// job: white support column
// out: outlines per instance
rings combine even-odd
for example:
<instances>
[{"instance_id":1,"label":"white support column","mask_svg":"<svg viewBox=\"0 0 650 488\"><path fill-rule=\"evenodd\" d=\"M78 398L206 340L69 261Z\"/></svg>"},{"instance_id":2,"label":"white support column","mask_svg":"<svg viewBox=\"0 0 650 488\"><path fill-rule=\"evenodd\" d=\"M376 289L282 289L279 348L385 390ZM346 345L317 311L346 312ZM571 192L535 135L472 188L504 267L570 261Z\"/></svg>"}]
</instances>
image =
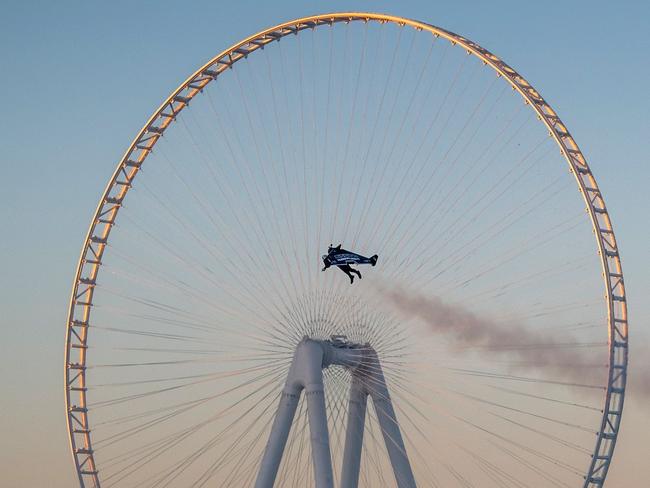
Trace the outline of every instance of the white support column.
<instances>
[{"instance_id":1,"label":"white support column","mask_svg":"<svg viewBox=\"0 0 650 488\"><path fill-rule=\"evenodd\" d=\"M306 395L315 482L316 488L333 488L333 481L332 466L324 391L322 369L330 363L325 359L331 355L326 353L330 350L329 344L321 341L317 341L305 338L297 347L289 376L304 387Z\"/></svg>"},{"instance_id":2,"label":"white support column","mask_svg":"<svg viewBox=\"0 0 650 488\"><path fill-rule=\"evenodd\" d=\"M255 488L273 488L301 391L305 389L310 428L310 433L316 488L333 488L333 479L323 382L322 369L327 366L325 362L325 354L328 350L329 344L305 338L297 346L287 378L284 391L260 467Z\"/></svg>"},{"instance_id":3,"label":"white support column","mask_svg":"<svg viewBox=\"0 0 650 488\"><path fill-rule=\"evenodd\" d=\"M308 385L305 389L307 403L314 474L316 488L333 488L334 484L328 429L326 407L322 379L321 377L321 383Z\"/></svg>"},{"instance_id":4,"label":"white support column","mask_svg":"<svg viewBox=\"0 0 650 488\"><path fill-rule=\"evenodd\" d=\"M301 391L301 388L290 387L288 383L282 393L278 408L260 467L255 485L255 488L272 488L275 481L290 430L299 400Z\"/></svg>"},{"instance_id":5,"label":"white support column","mask_svg":"<svg viewBox=\"0 0 650 488\"><path fill-rule=\"evenodd\" d=\"M415 481L392 403L380 363L375 352L371 350L369 363L367 368L370 378L368 382L369 392L372 399L393 469L398 488L416 488Z\"/></svg>"},{"instance_id":6,"label":"white support column","mask_svg":"<svg viewBox=\"0 0 650 488\"><path fill-rule=\"evenodd\" d=\"M399 488L416 488L414 478L380 363L374 350L367 344L363 346L341 342L337 337L328 342L304 338L296 348L283 393L260 466L255 488L273 488L301 393L304 389L306 396L315 483L316 488L333 488L334 485L322 370L332 365L342 366L350 370L352 378L350 390L348 419L341 479L341 488L354 488L358 487L367 402L367 396L372 397L397 484Z\"/></svg>"},{"instance_id":7,"label":"white support column","mask_svg":"<svg viewBox=\"0 0 650 488\"><path fill-rule=\"evenodd\" d=\"M363 385L363 381L357 372L353 372L352 377L349 398L348 417L347 421L346 434L341 476L341 483L340 488L357 488L359 480L361 458L366 411L368 394Z\"/></svg>"}]
</instances>

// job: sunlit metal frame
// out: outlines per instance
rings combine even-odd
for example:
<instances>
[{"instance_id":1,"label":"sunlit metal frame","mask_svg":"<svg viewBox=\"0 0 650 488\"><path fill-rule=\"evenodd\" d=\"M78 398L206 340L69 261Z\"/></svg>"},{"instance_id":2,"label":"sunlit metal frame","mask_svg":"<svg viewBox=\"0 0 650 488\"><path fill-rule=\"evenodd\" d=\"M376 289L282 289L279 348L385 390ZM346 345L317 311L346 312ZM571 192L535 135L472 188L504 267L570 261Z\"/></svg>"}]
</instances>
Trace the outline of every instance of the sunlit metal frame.
<instances>
[{"instance_id":1,"label":"sunlit metal frame","mask_svg":"<svg viewBox=\"0 0 650 488\"><path fill-rule=\"evenodd\" d=\"M86 360L89 324L95 286L110 233L126 195L143 163L161 136L180 112L212 81L240 60L268 44L304 30L344 22L378 22L409 26L447 40L479 58L512 86L535 111L557 143L574 176L584 200L595 233L603 274L608 315L609 349L609 373L602 418L594 453L584 481L584 488L603 487L611 461L621 421L626 385L628 357L628 331L626 293L618 247L605 202L583 154L557 114L522 76L496 56L472 41L441 28L405 18L381 14L352 12L317 15L286 22L254 34L222 52L200 68L176 89L153 114L133 141L119 163L100 200L84 241L73 284L68 315L65 348L65 398L70 447L81 487L99 487L100 483L92 447L86 395Z\"/></svg>"}]
</instances>

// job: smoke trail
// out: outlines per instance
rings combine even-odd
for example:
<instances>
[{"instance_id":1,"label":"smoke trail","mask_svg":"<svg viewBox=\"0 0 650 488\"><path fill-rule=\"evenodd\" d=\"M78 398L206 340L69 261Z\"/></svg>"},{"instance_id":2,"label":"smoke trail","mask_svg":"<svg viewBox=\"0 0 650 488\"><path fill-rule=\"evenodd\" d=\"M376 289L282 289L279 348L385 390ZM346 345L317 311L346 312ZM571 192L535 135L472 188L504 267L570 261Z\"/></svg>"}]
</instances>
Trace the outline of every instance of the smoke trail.
<instances>
[{"instance_id":1,"label":"smoke trail","mask_svg":"<svg viewBox=\"0 0 650 488\"><path fill-rule=\"evenodd\" d=\"M501 357L509 360L511 370L552 373L560 380L582 384L605 385L607 381L606 356L602 354L595 359L590 347L580 348L579 340L563 334L562 342L558 342L557 335L547 331L531 329L522 324L504 324L488 318L480 316L461 306L446 303L437 296L423 296L413 292L397 288L390 289L380 288L381 294L402 316L419 320L427 325L435 332L446 336L459 353L472 353L487 358ZM647 368L633 373L630 378L634 393L646 397L650 396L650 372Z\"/></svg>"}]
</instances>

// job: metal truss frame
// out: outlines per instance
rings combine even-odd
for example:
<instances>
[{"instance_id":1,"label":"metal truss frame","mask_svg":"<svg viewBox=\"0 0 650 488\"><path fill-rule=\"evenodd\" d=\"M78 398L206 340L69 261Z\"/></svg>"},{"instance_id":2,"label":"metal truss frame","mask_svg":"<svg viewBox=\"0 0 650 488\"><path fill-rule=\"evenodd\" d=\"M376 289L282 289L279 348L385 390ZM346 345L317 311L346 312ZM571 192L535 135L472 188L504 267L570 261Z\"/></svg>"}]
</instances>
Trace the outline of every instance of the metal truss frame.
<instances>
[{"instance_id":1,"label":"metal truss frame","mask_svg":"<svg viewBox=\"0 0 650 488\"><path fill-rule=\"evenodd\" d=\"M608 319L609 347L609 370L602 419L592 459L585 476L584 488L603 487L611 461L620 427L627 379L628 344L627 300L618 246L604 199L586 160L572 136L557 114L530 83L498 57L469 39L432 25L396 16L371 13L346 12L310 16L283 23L252 35L218 54L195 72L172 93L153 114L134 139L117 166L98 204L83 244L72 287L66 329L64 373L65 403L70 447L81 487L100 487L100 481L92 447L91 430L87 406L86 367L89 330L94 291L111 230L126 196L143 163L165 131L176 117L207 85L247 56L286 36L298 34L302 31L339 23L364 22L391 23L428 32L466 50L468 54L476 56L492 69L518 92L546 126L568 164L584 200L595 234L604 280Z\"/></svg>"}]
</instances>

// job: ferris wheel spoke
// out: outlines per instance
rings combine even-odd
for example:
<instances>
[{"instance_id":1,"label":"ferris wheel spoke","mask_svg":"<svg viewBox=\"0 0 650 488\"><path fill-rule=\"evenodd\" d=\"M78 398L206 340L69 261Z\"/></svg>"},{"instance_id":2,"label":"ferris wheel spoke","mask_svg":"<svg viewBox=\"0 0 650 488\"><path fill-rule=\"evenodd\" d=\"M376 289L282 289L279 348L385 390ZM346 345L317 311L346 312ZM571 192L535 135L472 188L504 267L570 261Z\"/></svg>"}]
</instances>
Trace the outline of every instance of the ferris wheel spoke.
<instances>
[{"instance_id":1,"label":"ferris wheel spoke","mask_svg":"<svg viewBox=\"0 0 650 488\"><path fill-rule=\"evenodd\" d=\"M202 406L214 400L240 391L252 386L258 386L259 381L266 380L256 391L261 391L268 387L277 383L282 375L281 368L268 371L256 378L243 381L242 384L227 390L223 393L215 394L186 402L172 404L164 407L146 411L136 414L123 416L114 418L98 425L117 424L123 425L123 424L147 418L164 412L163 415L154 418L134 427L133 425L111 436L104 439L104 444L115 443L138 434L142 431L162 422L164 422L176 416ZM239 401L232 406L223 410L215 417L211 420L216 420L226 414L235 407L239 405ZM201 423L197 423L191 428L204 425ZM175 435L181 432L186 432L185 429L171 435ZM249 394L245 399L251 398ZM113 461L110 458L108 462Z\"/></svg>"},{"instance_id":2,"label":"ferris wheel spoke","mask_svg":"<svg viewBox=\"0 0 650 488\"><path fill-rule=\"evenodd\" d=\"M476 453L470 451L462 446L458 447L465 452L476 461L476 463L482 467L483 472L490 476L497 486L505 486L517 488L530 488L530 486L519 478L509 473L497 465L490 462L484 457Z\"/></svg>"},{"instance_id":3,"label":"ferris wheel spoke","mask_svg":"<svg viewBox=\"0 0 650 488\"><path fill-rule=\"evenodd\" d=\"M442 249L454 242L454 238L456 238L473 223L492 205L505 195L527 172L531 168L545 155L543 154L525 166L522 164L527 161L534 152L542 146L546 139L544 139L536 146L505 174L503 178L499 180L493 185L482 195L475 199L474 204L470 206L469 210L462 218L466 219L466 224L459 229L452 230L454 224L442 230L439 234L448 236L437 249ZM412 255L421 252L436 226L431 226L425 234L419 235L423 227L418 228L412 237L418 236L419 238L413 248ZM511 181L482 206L477 213L471 214L472 210L478 203L483 201L487 195L491 194L513 174L516 178ZM433 214L425 216L425 222L433 218ZM401 246L404 236L398 241L397 246ZM516 169L520 169L518 174L513 173ZM424 210L423 206L418 213ZM471 219L467 219L471 215Z\"/></svg>"},{"instance_id":4,"label":"ferris wheel spoke","mask_svg":"<svg viewBox=\"0 0 650 488\"><path fill-rule=\"evenodd\" d=\"M248 305L244 300L236 298L231 291L227 289L215 278L210 270L205 268L203 263L200 262L187 256L183 256L168 245L143 228L140 230L155 243L165 254L173 259L186 268L194 270L201 279L228 295L234 300L238 300L240 305L241 305L247 309ZM132 220L134 224L139 225L136 221ZM262 317L258 314L257 314L258 318Z\"/></svg>"},{"instance_id":5,"label":"ferris wheel spoke","mask_svg":"<svg viewBox=\"0 0 650 488\"><path fill-rule=\"evenodd\" d=\"M477 271L473 269L474 275L470 276L462 275L454 282L442 284L447 292L452 291L474 279L478 279L489 274L497 269L504 264L509 263L520 257L528 255L532 252L548 245L568 232L578 227L579 223L577 219L579 215L571 217L540 232L523 242L521 242L504 252L504 257L500 259L497 265L491 264ZM441 276L456 264L475 250L477 246L466 251L462 256L448 255L446 259L451 259L453 264L448 265L438 272L435 276L437 278ZM535 242L531 245L526 245L533 242Z\"/></svg>"},{"instance_id":6,"label":"ferris wheel spoke","mask_svg":"<svg viewBox=\"0 0 650 488\"><path fill-rule=\"evenodd\" d=\"M449 410L451 409L444 408L443 410L447 416L457 416L455 408L454 410ZM410 389L407 388L403 389L404 393L409 395L413 395L413 390L412 388ZM464 449L462 445L459 445L453 441L451 442L456 445L462 449ZM442 391L438 390L437 393L438 394L442 393ZM440 432L438 429L437 433L440 434ZM439 408L442 405L438 405ZM426 387L422 387L425 388L426 390Z\"/></svg>"},{"instance_id":7,"label":"ferris wheel spoke","mask_svg":"<svg viewBox=\"0 0 650 488\"><path fill-rule=\"evenodd\" d=\"M112 249L114 255L127 263L130 269L138 268L138 281L143 279L142 273L150 276L156 287L163 287L176 293L180 293L198 303L213 309L220 314L225 313L232 314L234 311L227 311L216 303L215 301L198 289L189 285L184 281L153 271L150 267L144 266L116 249ZM140 299L136 299L127 296L119 292L113 292L122 298L146 305L164 312L178 314L182 316L184 320L176 320L175 325L184 326L189 329L194 329L207 331L215 330L215 319L206 317L197 317L196 314L190 314L186 311L181 311L176 308L172 309ZM133 314L124 314L126 315L143 319L164 322L171 319L158 316L152 316ZM122 271L125 276L130 273ZM107 309L113 308L103 305ZM187 321L188 317L192 322Z\"/></svg>"},{"instance_id":8,"label":"ferris wheel spoke","mask_svg":"<svg viewBox=\"0 0 650 488\"><path fill-rule=\"evenodd\" d=\"M342 142L342 138L338 137L335 144L337 148L335 160L336 164L334 168L333 186L335 189L336 201L332 215L330 236L339 235L341 239L347 237L346 231L349 220L348 216L351 211L352 200L348 203L347 208L340 212L341 200L345 201L343 195L344 173L351 172L350 181L359 181L358 176L365 174L365 158L361 168L357 170L355 164L350 172L345 165L348 157L351 144L352 128L359 92L361 72L365 61L366 39L365 35L362 47L362 54L359 61L353 97L352 97L348 123L348 129L344 145ZM392 74L395 62L402 38L402 31L400 30L397 41L392 51L388 77L378 106L378 113L382 110L384 98L389 79ZM341 80L338 104L338 128L342 131L343 93L344 84ZM342 222L346 222L341 230L337 232L337 222L339 214L345 215ZM344 54L346 57L349 51L347 43L348 39L346 31L346 43ZM377 118L373 124L373 132L377 125ZM339 147L342 147L342 153L339 157Z\"/></svg>"},{"instance_id":9,"label":"ferris wheel spoke","mask_svg":"<svg viewBox=\"0 0 650 488\"><path fill-rule=\"evenodd\" d=\"M463 195L471 186L471 184L467 185L463 192L457 192L460 183L466 180L480 160L487 152L496 139L493 139L487 149L483 151L480 157L476 158L474 162L470 164L463 174L459 177L454 186L449 185L450 187L443 195L436 206L443 209L437 218L438 222L443 221L450 211L454 209L456 205L461 199ZM429 192L432 196L438 194L442 188L444 180L449 176L451 169L455 167L465 152L472 144L478 132L484 125L489 120L488 117L506 92L505 86L500 95L495 98L492 106L485 113L479 124L477 124L470 136L463 141L463 147L449 164L447 173L443 179L441 179L435 189ZM464 124L461 130L441 160L445 161L454 147L461 139L461 137L479 111L493 87L496 85L496 80L494 80L483 94L476 107ZM459 194L450 206L441 205L446 202L454 192Z\"/></svg>"},{"instance_id":10,"label":"ferris wheel spoke","mask_svg":"<svg viewBox=\"0 0 650 488\"><path fill-rule=\"evenodd\" d=\"M471 146L474 136L478 130L479 126L470 137L462 139L464 147L453 160L449 161L452 152L464 136L465 132L476 117L492 89L496 84L496 78L485 90L474 108L465 121L453 140L439 160L436 167L442 167L448 161L446 165L446 170L441 178L437 178L438 182L434 189L429 189L430 199L440 192L462 154L464 149ZM471 84L476 72L472 74L468 84ZM445 124L445 130L448 125L451 115ZM431 152L429 158L434 154Z\"/></svg>"},{"instance_id":11,"label":"ferris wheel spoke","mask_svg":"<svg viewBox=\"0 0 650 488\"><path fill-rule=\"evenodd\" d=\"M471 451L471 449L467 448L462 445L459 444L453 440L451 440L451 443L461 449L468 453L474 458L476 457L476 454ZM450 416L453 418L455 417L454 412L453 410L448 410L450 409L443 408L445 415ZM413 393L409 390L405 391L409 394ZM438 434L440 434L440 431L438 431Z\"/></svg>"},{"instance_id":12,"label":"ferris wheel spoke","mask_svg":"<svg viewBox=\"0 0 650 488\"><path fill-rule=\"evenodd\" d=\"M557 477L550 474L547 469L540 468L536 465L509 449L500 444L496 443L493 445L498 449L507 454L514 460L518 462L525 467L550 483L554 486L559 487L570 488L572 485L567 484Z\"/></svg>"},{"instance_id":13,"label":"ferris wheel spoke","mask_svg":"<svg viewBox=\"0 0 650 488\"><path fill-rule=\"evenodd\" d=\"M262 223L261 216L255 213L255 223L245 210L241 212L249 222L244 224L238 217L239 211L229 202L234 201L234 196L224 198L229 204L230 211L235 218L241 231L252 229L255 233L254 239L238 239L238 243L230 245L229 253L239 254L241 250L245 250L246 255L237 261L244 265L247 269L243 276L251 276L255 274L255 269L266 269L266 264L259 261L254 251L250 248L250 244L254 242L271 242L266 232ZM283 276L281 272L283 268L279 266L274 253L269 253L267 249L265 253L269 261L274 267L279 276ZM248 179L239 171L239 175L242 181L249 199L254 201L247 183ZM233 163L238 168L237 160L231 147L228 143ZM280 281L283 286L285 294L288 294L286 280L286 276ZM265 290L274 292L278 290L277 286L268 286ZM256 186L252 193L262 196L258 186ZM288 269L289 265L283 252L279 252L285 259L285 264L284 269ZM269 273L265 273L269 283L273 283L273 279ZM252 175L249 165L244 164L249 174ZM210 219L217 230L219 229L214 219ZM247 263L251 263L256 264L254 268L248 267ZM204 200L197 197L194 199L200 203ZM278 299L282 301L284 297L278 293ZM189 138L190 136L190 131L184 123ZM234 274L242 275L235 268ZM217 116L219 122L223 132L223 128L221 124L221 119ZM227 230L219 234L228 235ZM237 138L234 139L241 145L241 141ZM186 182L185 186L193 192ZM290 281L293 282L293 277L289 275ZM223 104L226 111L227 111L227 105ZM277 221L277 218L267 220ZM224 135L224 138L227 142L228 138ZM292 283L294 290L296 285ZM201 156L205 161L205 156ZM179 175L178 170L175 174Z\"/></svg>"},{"instance_id":14,"label":"ferris wheel spoke","mask_svg":"<svg viewBox=\"0 0 650 488\"><path fill-rule=\"evenodd\" d=\"M235 70L235 77L237 81L239 90L243 100L249 129L252 137L259 166L262 172L262 177L270 205L271 209L271 217L269 220L276 224L275 231L277 235L282 235L282 231L278 227L280 220L276 211L273 197L269 185L269 179L264 169L263 159L261 153L262 149L256 133L256 129L253 125L252 119L251 110L248 104L248 99L244 94L244 90L239 74ZM290 266L285 254L281 253L285 259L285 268ZM258 195L263 195L257 187L255 189ZM265 242L271 242L271 240L265 235ZM275 253L271 253L271 258L274 259ZM276 263L276 269L279 270L280 268ZM254 95L255 91L253 88L252 92ZM240 143L242 142L238 139Z\"/></svg>"},{"instance_id":15,"label":"ferris wheel spoke","mask_svg":"<svg viewBox=\"0 0 650 488\"><path fill-rule=\"evenodd\" d=\"M267 152L271 155L270 159L274 183L277 189L283 187L290 188L294 185L289 180L287 165L287 160L292 154L292 161L297 162L296 155L285 147L283 135L279 135L280 147L280 158L282 162L282 171L283 181L278 175L271 146L269 133L266 125L261 125L256 131L260 131L260 137L265 143ZM300 253L302 249L297 242L298 236L294 233L290 233L290 238L279 243L282 247L278 248L285 261L285 269L292 269L295 265L297 259L301 259ZM297 218L291 198L283 192L279 191L282 206L279 213L284 216L284 231L290 231L292 227L291 222ZM303 276L298 274L298 284L292 280L294 276L290 275L295 293L294 297L298 295L298 288L304 288ZM257 100L257 84L252 74L249 74L251 89L252 99ZM277 123L279 102L277 100L277 93L273 87L273 112ZM254 103L259 114L256 119L262 120L266 118L262 110L262 103ZM265 184L271 203L274 199L265 177ZM240 94L244 88L242 80L238 75L237 79ZM286 243L292 244L291 252L287 255L284 249ZM256 147L260 146L258 137L254 137ZM252 115L248 115L249 119L249 124L252 128ZM281 222L276 213L274 219L277 223ZM247 106L247 114L251 114L252 108ZM272 80L271 68L269 62L269 72ZM277 49L281 51L280 45Z\"/></svg>"},{"instance_id":16,"label":"ferris wheel spoke","mask_svg":"<svg viewBox=\"0 0 650 488\"><path fill-rule=\"evenodd\" d=\"M479 230L468 240L462 244L457 244L452 251L442 257L437 259L434 264L427 267L421 264L417 270L420 276L429 278L429 281L425 281L423 285L429 284L433 280L438 278L448 271L452 269L474 253L482 246L493 241L497 236L501 235L522 221L535 211L538 197L540 199L550 187L535 195L523 205L503 218L501 222L497 221L491 225ZM445 248L453 242L450 238L442 242L444 243L437 249L441 250ZM437 273L432 276L426 273L437 269ZM450 263L440 269L441 265L446 262ZM461 282L467 281L466 277L461 275L463 279ZM523 252L527 252L529 249L524 247ZM522 248L519 245L517 249Z\"/></svg>"},{"instance_id":17,"label":"ferris wheel spoke","mask_svg":"<svg viewBox=\"0 0 650 488\"><path fill-rule=\"evenodd\" d=\"M442 102L439 106L430 128L437 122L440 114L443 114L443 122L437 136L423 158L423 169L427 162L432 161L434 155L438 148L443 135L446 134L449 125L460 101L468 84L458 83L467 63L464 58L456 70L453 80L448 89ZM430 189L430 186L442 167L443 159L439 159L437 163L433 165L431 170L428 175L424 179L424 184L420 184L420 189L415 193L415 197L412 204L404 215L419 215L422 211L421 205L417 212L413 213L413 205L421 200L426 190ZM388 236L392 239L394 235L401 235L396 231L405 223L405 219L402 219L394 230L389 232ZM457 88L461 93L453 100L447 104L451 94L455 92ZM447 109L447 113L442 112L446 105L452 105ZM476 73L477 66L476 64L471 76ZM402 241L399 238L398 243Z\"/></svg>"},{"instance_id":18,"label":"ferris wheel spoke","mask_svg":"<svg viewBox=\"0 0 650 488\"><path fill-rule=\"evenodd\" d=\"M416 211L414 207L421 197L424 190L429 187L431 180L435 173L432 173L426 184L422 186L420 191L415 199L413 199L411 204L405 214L412 214L419 215L423 209L422 203ZM486 170L490 163L494 163L499 155L514 139L517 132L517 131L503 144L501 146L484 168ZM485 194L477 196L474 200L474 202L470 207L469 211L485 198ZM397 230L400 228L404 221L402 219L399 226L390 232L390 236L397 235ZM490 152L486 151L481 154L482 157ZM468 187L472 187L475 181L472 181ZM526 121L519 127L522 128L526 122ZM506 123L506 127L508 127L510 123ZM449 234L440 234L444 236ZM395 214L397 216L400 211ZM447 241L451 241L451 239L447 239Z\"/></svg>"},{"instance_id":19,"label":"ferris wheel spoke","mask_svg":"<svg viewBox=\"0 0 650 488\"><path fill-rule=\"evenodd\" d=\"M415 39L415 35L412 35L402 69L395 89L397 96L393 97L393 103L388 102L390 106L389 112L385 117L388 122L384 125L383 134L378 141L377 158L382 161L373 171L370 181L375 190L365 193L359 213L357 228L351 240L352 244L356 246L360 233L364 228L368 207L372 205L377 194L377 190L381 185L385 176L386 169L394 153L395 144L401 135L405 121L411 108L415 96L420 86L422 75L428 64L429 54L425 59L418 80L410 91L409 102L400 126L394 137L391 149L387 152L385 148L389 137L390 122L396 117L395 112L399 97L403 91L404 79L411 63ZM360 177L364 175L370 150L375 146L374 142L375 133L380 131L377 125L385 100L386 90L384 90L372 133L371 139L366 152ZM355 207L357 195L355 191L355 196L347 218L351 219L352 211ZM376 181L376 171L379 167L379 177ZM390 76L386 84L386 89L390 80ZM360 180L356 187L360 188ZM430 50L434 47L432 43ZM373 196L369 199L371 192ZM385 153L387 157L382 157Z\"/></svg>"},{"instance_id":20,"label":"ferris wheel spoke","mask_svg":"<svg viewBox=\"0 0 650 488\"><path fill-rule=\"evenodd\" d=\"M107 287L101 287L107 293L119 297L125 301L133 303L155 311L167 314L167 317L152 316L144 317L140 316L139 318L152 321L158 324L164 323L185 329L209 331L219 330L220 332L224 330L228 333L230 331L237 331L237 328L231 325L233 321L226 322L220 321L216 323L209 317L197 316L189 311L178 308L145 298L125 295L119 291L114 291ZM240 336L256 339L264 338L268 341L269 338L273 338L272 330L274 326L272 322L267 322L266 328L242 317L234 317L234 324L241 323L243 320L250 325L254 325L262 334L257 336L250 334ZM123 310L114 306L107 309L120 315ZM218 312L224 313L226 311L217 309ZM281 338L280 343L285 341ZM260 316L260 320L264 317ZM214 326L218 324L218 328Z\"/></svg>"},{"instance_id":21,"label":"ferris wheel spoke","mask_svg":"<svg viewBox=\"0 0 650 488\"><path fill-rule=\"evenodd\" d=\"M276 374L276 377L267 382L260 388L249 392L240 399L226 408L221 410L215 415L207 419L194 424L191 426L182 430L180 434L185 439L207 426L222 418L243 403L254 397L258 393L263 393L267 387L277 383L280 376ZM160 479L169 481L169 477L178 475L181 468L189 463L194 462L201 453L215 442L223 432L219 433L197 451L169 469L163 470L164 476ZM271 389L254 404L253 409L261 402L266 401L271 397L276 398L275 390ZM237 418L240 419L252 411L250 408ZM152 457L143 457L145 463L152 461ZM245 385L250 386L251 382L246 382ZM134 470L126 475L135 473ZM230 423L231 428L235 423ZM221 395L215 395L215 399ZM172 435L177 435L180 433L176 433Z\"/></svg>"},{"instance_id":22,"label":"ferris wheel spoke","mask_svg":"<svg viewBox=\"0 0 650 488\"><path fill-rule=\"evenodd\" d=\"M575 443L566 441L565 439L558 436L555 436L541 430L532 428L532 427L495 413L490 411L490 414L504 421L517 426L528 431L533 432L541 436L551 440L556 443L569 448L586 455L591 456L591 451L584 447Z\"/></svg>"},{"instance_id":23,"label":"ferris wheel spoke","mask_svg":"<svg viewBox=\"0 0 650 488\"><path fill-rule=\"evenodd\" d=\"M482 441L494 446L494 438L516 447L520 450L526 452L531 455L537 460L547 462L555 465L567 471L579 475L579 471L574 467L540 451L539 450L521 443L513 439L505 437L495 432L465 418L460 416L454 411L440 404L436 404L436 408L440 414L448 418L461 423L469 427L471 432L479 436Z\"/></svg>"},{"instance_id":24,"label":"ferris wheel spoke","mask_svg":"<svg viewBox=\"0 0 650 488\"><path fill-rule=\"evenodd\" d=\"M580 430L584 432L593 433L595 434L594 430L579 424L575 424L552 418L528 411L493 402L453 390L447 390L454 394L462 396L473 401L496 407L512 412L534 417L534 418L557 424L570 428Z\"/></svg>"}]
</instances>

